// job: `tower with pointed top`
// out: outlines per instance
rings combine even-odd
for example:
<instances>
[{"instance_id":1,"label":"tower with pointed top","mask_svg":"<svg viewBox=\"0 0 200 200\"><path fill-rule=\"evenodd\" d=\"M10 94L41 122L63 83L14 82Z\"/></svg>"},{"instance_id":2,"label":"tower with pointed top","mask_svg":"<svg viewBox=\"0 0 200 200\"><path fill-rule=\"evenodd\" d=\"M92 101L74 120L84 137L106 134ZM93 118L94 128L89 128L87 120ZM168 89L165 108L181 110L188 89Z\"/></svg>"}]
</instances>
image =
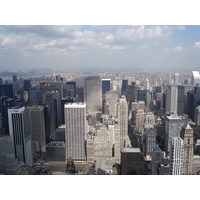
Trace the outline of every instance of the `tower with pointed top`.
<instances>
[{"instance_id":1,"label":"tower with pointed top","mask_svg":"<svg viewBox=\"0 0 200 200\"><path fill-rule=\"evenodd\" d=\"M182 138L183 142L183 157L182 174L185 175L191 175L192 173L192 166L193 150L193 130L189 124L189 122L187 122L183 125L182 129L180 133L180 137Z\"/></svg>"}]
</instances>

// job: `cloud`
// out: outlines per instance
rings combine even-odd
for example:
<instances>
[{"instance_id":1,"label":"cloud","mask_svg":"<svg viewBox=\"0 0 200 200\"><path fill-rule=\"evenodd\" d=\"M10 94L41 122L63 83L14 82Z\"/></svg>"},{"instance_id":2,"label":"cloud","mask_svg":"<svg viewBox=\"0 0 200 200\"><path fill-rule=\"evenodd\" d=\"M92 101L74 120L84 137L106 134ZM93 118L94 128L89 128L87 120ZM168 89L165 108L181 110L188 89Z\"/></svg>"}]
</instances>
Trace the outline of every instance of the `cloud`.
<instances>
[{"instance_id":1,"label":"cloud","mask_svg":"<svg viewBox=\"0 0 200 200\"><path fill-rule=\"evenodd\" d=\"M193 48L200 48L200 42L195 42L195 46L194 44Z\"/></svg>"},{"instance_id":2,"label":"cloud","mask_svg":"<svg viewBox=\"0 0 200 200\"><path fill-rule=\"evenodd\" d=\"M173 48L166 48L164 49L166 53L167 52L180 52L184 50L185 49L181 46L177 46Z\"/></svg>"}]
</instances>

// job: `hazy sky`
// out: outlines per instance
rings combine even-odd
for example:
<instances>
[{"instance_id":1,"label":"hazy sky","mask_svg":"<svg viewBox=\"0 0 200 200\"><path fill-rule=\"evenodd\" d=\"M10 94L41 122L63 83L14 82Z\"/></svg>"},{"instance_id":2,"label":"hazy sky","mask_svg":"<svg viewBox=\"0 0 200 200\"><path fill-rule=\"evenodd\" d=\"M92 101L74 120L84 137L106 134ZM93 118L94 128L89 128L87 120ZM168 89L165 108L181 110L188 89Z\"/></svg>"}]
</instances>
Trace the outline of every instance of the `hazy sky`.
<instances>
[{"instance_id":1,"label":"hazy sky","mask_svg":"<svg viewBox=\"0 0 200 200\"><path fill-rule=\"evenodd\" d=\"M168 25L160 26L137 26L124 25L120 26L98 25L77 26L70 25L62 26L58 25L52 26L33 25L29 26L5 26L0 26L0 70L10 70L44 68L56 70L81 69L133 69L150 70L159 69L180 71L181 70L199 70L200 64L200 26L166 26Z\"/></svg>"}]
</instances>

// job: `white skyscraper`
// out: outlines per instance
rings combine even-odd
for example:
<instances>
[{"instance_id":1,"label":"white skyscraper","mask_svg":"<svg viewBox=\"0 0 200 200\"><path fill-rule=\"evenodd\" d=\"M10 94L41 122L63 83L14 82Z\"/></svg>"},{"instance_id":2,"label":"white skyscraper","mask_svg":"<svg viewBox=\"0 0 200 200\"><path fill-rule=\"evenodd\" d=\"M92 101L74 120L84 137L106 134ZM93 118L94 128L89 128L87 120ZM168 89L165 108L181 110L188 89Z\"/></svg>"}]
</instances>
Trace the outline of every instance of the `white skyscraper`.
<instances>
[{"instance_id":1,"label":"white skyscraper","mask_svg":"<svg viewBox=\"0 0 200 200\"><path fill-rule=\"evenodd\" d=\"M27 110L25 110L25 107L20 107L22 108L15 107L17 108L8 109L8 110L9 130L13 147L15 155L19 162L24 162L26 165L31 166L33 165L32 150L32 143L31 136L30 121L29 114Z\"/></svg>"},{"instance_id":2,"label":"white skyscraper","mask_svg":"<svg viewBox=\"0 0 200 200\"><path fill-rule=\"evenodd\" d=\"M192 71L192 83L191 84L195 86L197 85L195 84L200 84L200 75L199 71Z\"/></svg>"},{"instance_id":3,"label":"white skyscraper","mask_svg":"<svg viewBox=\"0 0 200 200\"><path fill-rule=\"evenodd\" d=\"M165 112L168 113L172 113L177 114L177 110L178 98L178 90L177 85L173 84L169 85L167 85L166 93L165 102Z\"/></svg>"},{"instance_id":4,"label":"white skyscraper","mask_svg":"<svg viewBox=\"0 0 200 200\"><path fill-rule=\"evenodd\" d=\"M179 73L175 73L174 78L174 82L177 86L178 85L180 84Z\"/></svg>"},{"instance_id":5,"label":"white skyscraper","mask_svg":"<svg viewBox=\"0 0 200 200\"><path fill-rule=\"evenodd\" d=\"M66 104L65 105L65 126L66 124L65 133L66 155L66 160L70 157L74 158L74 162L85 162L86 160L85 144L86 134L86 103L68 103Z\"/></svg>"},{"instance_id":6,"label":"white skyscraper","mask_svg":"<svg viewBox=\"0 0 200 200\"><path fill-rule=\"evenodd\" d=\"M176 138L172 138L171 141L170 158L170 174L173 175L181 175L182 173L182 164L183 148L183 140L179 137L174 137Z\"/></svg>"}]
</instances>

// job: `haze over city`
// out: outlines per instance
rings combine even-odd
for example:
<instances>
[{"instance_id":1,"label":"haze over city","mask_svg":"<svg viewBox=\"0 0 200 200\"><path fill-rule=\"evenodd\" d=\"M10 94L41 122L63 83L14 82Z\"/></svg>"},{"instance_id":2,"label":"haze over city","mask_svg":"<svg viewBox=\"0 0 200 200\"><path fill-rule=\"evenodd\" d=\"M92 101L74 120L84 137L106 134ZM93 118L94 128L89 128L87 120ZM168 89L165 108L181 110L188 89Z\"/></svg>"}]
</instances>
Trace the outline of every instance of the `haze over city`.
<instances>
[{"instance_id":1,"label":"haze over city","mask_svg":"<svg viewBox=\"0 0 200 200\"><path fill-rule=\"evenodd\" d=\"M57 25L53 26L49 25L31 25L9 26L5 25L0 27L0 67L1 71L5 70L44 69L65 71L70 69L88 69L97 70L101 69L112 70L151 70L182 71L190 71L190 66L194 70L198 70L199 65L200 41L200 26L190 26L144 25L137 25L133 26L129 25L96 25L63 25L65 26Z\"/></svg>"}]
</instances>

